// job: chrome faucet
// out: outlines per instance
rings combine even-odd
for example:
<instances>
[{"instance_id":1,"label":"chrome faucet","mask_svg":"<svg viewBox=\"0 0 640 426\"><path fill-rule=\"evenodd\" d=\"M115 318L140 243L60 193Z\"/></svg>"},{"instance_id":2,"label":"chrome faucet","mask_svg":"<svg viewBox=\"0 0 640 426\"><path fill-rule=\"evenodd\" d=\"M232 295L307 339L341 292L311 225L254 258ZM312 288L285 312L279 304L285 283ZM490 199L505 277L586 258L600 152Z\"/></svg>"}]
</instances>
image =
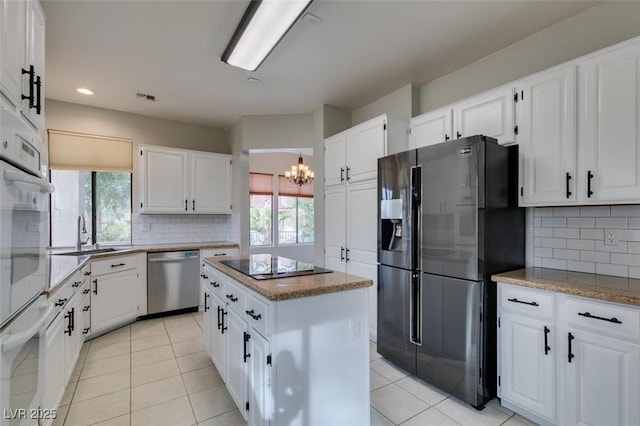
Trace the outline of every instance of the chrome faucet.
<instances>
[{"instance_id":1,"label":"chrome faucet","mask_svg":"<svg viewBox=\"0 0 640 426\"><path fill-rule=\"evenodd\" d=\"M77 232L76 251L80 251L83 245L87 244L88 237L85 241L82 241L81 236L82 233L87 234L85 219L83 215L79 215L78 217Z\"/></svg>"}]
</instances>

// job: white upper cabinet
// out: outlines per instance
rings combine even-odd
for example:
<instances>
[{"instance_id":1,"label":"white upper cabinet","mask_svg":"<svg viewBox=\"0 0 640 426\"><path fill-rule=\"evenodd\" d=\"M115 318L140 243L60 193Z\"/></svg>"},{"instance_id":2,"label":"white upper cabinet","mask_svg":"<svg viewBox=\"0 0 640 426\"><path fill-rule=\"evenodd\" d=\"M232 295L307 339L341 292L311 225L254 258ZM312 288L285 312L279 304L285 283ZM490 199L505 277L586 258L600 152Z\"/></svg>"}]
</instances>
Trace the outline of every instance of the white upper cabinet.
<instances>
[{"instance_id":1,"label":"white upper cabinet","mask_svg":"<svg viewBox=\"0 0 640 426\"><path fill-rule=\"evenodd\" d=\"M38 130L44 130L44 105L45 53L45 17L39 2L36 0L28 0L26 3L26 41L23 65L25 70L28 71L22 78L22 90L28 99L23 99L22 104L22 113L28 121L32 123Z\"/></svg>"},{"instance_id":2,"label":"white upper cabinet","mask_svg":"<svg viewBox=\"0 0 640 426\"><path fill-rule=\"evenodd\" d=\"M582 162L581 171L584 187L584 196L580 201L588 203L638 202L640 195L640 39L587 58L582 66L584 90L584 111L582 117L582 125L584 129L583 144L580 148Z\"/></svg>"},{"instance_id":3,"label":"white upper cabinet","mask_svg":"<svg viewBox=\"0 0 640 426\"><path fill-rule=\"evenodd\" d=\"M523 80L516 89L518 100L516 105L519 149L521 161L520 206L575 203L576 199L576 66L570 65Z\"/></svg>"},{"instance_id":4,"label":"white upper cabinet","mask_svg":"<svg viewBox=\"0 0 640 426\"><path fill-rule=\"evenodd\" d=\"M417 148L447 141L452 139L453 131L453 111L451 107L446 107L435 110L429 112L413 118L410 121L409 149Z\"/></svg>"},{"instance_id":5,"label":"white upper cabinet","mask_svg":"<svg viewBox=\"0 0 640 426\"><path fill-rule=\"evenodd\" d=\"M502 145L515 142L514 121L514 90L512 86L507 86L488 91L458 103L454 104L454 127L455 135L451 139L456 139L480 134L494 138Z\"/></svg>"},{"instance_id":6,"label":"white upper cabinet","mask_svg":"<svg viewBox=\"0 0 640 426\"><path fill-rule=\"evenodd\" d=\"M345 166L346 162L345 155L346 155L345 150L346 133L340 133L325 140L325 186L331 186L343 183L345 178Z\"/></svg>"},{"instance_id":7,"label":"white upper cabinet","mask_svg":"<svg viewBox=\"0 0 640 426\"><path fill-rule=\"evenodd\" d=\"M227 155L152 146L140 146L141 163L140 196L140 213L189 214L231 214L231 156Z\"/></svg>"},{"instance_id":8,"label":"white upper cabinet","mask_svg":"<svg viewBox=\"0 0 640 426\"><path fill-rule=\"evenodd\" d=\"M0 6L0 90L8 100L12 103L14 107L18 107L21 103L21 88L23 60L25 41L24 18L25 2L12 0L1 0Z\"/></svg>"}]
</instances>

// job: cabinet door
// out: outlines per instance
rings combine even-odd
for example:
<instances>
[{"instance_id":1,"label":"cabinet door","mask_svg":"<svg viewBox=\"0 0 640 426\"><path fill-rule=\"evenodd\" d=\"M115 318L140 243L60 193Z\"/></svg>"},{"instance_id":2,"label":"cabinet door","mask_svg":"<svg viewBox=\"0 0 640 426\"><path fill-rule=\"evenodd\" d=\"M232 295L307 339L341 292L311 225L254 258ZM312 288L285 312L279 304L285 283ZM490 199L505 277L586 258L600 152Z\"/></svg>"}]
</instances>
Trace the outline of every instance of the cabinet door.
<instances>
[{"instance_id":1,"label":"cabinet door","mask_svg":"<svg viewBox=\"0 0 640 426\"><path fill-rule=\"evenodd\" d=\"M39 90L35 85L33 89L34 103L41 108L31 108L28 100L22 100L22 114L39 130L44 130L45 64L45 20L43 12L39 2L35 0L26 1L26 47L24 55L25 59L23 63L26 70L33 64L35 72L35 79L40 78L40 85ZM29 94L29 76L26 74L22 76L22 90L24 94Z\"/></svg>"},{"instance_id":2,"label":"cabinet door","mask_svg":"<svg viewBox=\"0 0 640 426\"><path fill-rule=\"evenodd\" d=\"M386 120L382 118L377 118L366 122L346 131L346 163L345 178L347 182L357 182L367 180L376 179L377 175L377 160L385 155L386 151Z\"/></svg>"},{"instance_id":3,"label":"cabinet door","mask_svg":"<svg viewBox=\"0 0 640 426\"><path fill-rule=\"evenodd\" d=\"M0 6L0 90L11 103L16 107L20 106L21 102L22 75L21 72L23 65L23 48L25 43L24 32L24 27L25 23L24 14L25 2L21 1L7 0L1 0Z\"/></svg>"},{"instance_id":4,"label":"cabinet door","mask_svg":"<svg viewBox=\"0 0 640 426\"><path fill-rule=\"evenodd\" d=\"M247 400L247 357L244 356L248 353L248 340L245 342L245 336L248 335L246 322L232 310L227 308L227 313L226 318L228 325L227 336L226 359L226 366L227 390L238 407L240 412L245 420L247 419L247 412L245 408Z\"/></svg>"},{"instance_id":5,"label":"cabinet door","mask_svg":"<svg viewBox=\"0 0 640 426\"><path fill-rule=\"evenodd\" d=\"M57 408L61 400L66 387L67 379L65 375L65 338L64 331L66 322L61 312L49 326L46 331L46 345L44 361L45 365L44 372L45 374L43 402L43 407L52 408Z\"/></svg>"},{"instance_id":6,"label":"cabinet door","mask_svg":"<svg viewBox=\"0 0 640 426\"><path fill-rule=\"evenodd\" d=\"M346 241L346 186L339 186L325 189L325 267L334 270L344 272L346 267L345 261Z\"/></svg>"},{"instance_id":7,"label":"cabinet door","mask_svg":"<svg viewBox=\"0 0 640 426\"><path fill-rule=\"evenodd\" d=\"M640 398L640 346L634 344L592 333L571 330L565 338L568 347L569 334L574 337L571 343L571 353L564 352L563 361L566 381L565 404L566 415L565 424L580 425L640 425L640 406L637 402ZM567 358L573 355L570 363Z\"/></svg>"},{"instance_id":8,"label":"cabinet door","mask_svg":"<svg viewBox=\"0 0 640 426\"><path fill-rule=\"evenodd\" d=\"M554 358L559 352L553 343L555 335L552 325L547 322L519 315L504 313L500 317L499 339L500 377L500 387L502 399L522 407L533 413L552 421L555 419L554 405L555 401L555 391Z\"/></svg>"},{"instance_id":9,"label":"cabinet door","mask_svg":"<svg viewBox=\"0 0 640 426\"><path fill-rule=\"evenodd\" d=\"M269 342L256 331L252 328L249 343L249 352L251 356L249 359L249 401L248 424L256 426L269 426L272 415L271 366L269 355Z\"/></svg>"},{"instance_id":10,"label":"cabinet door","mask_svg":"<svg viewBox=\"0 0 640 426\"><path fill-rule=\"evenodd\" d=\"M136 318L137 314L136 293L136 286L137 274L136 269L122 272L93 277L92 282L91 305L92 306L91 323L92 332L96 333L113 326L121 324Z\"/></svg>"},{"instance_id":11,"label":"cabinet door","mask_svg":"<svg viewBox=\"0 0 640 426\"><path fill-rule=\"evenodd\" d=\"M459 103L454 106L454 128L456 133L453 138L467 137L480 134L497 139L499 144L509 144L515 142L514 125L514 90L510 87L492 90Z\"/></svg>"},{"instance_id":12,"label":"cabinet door","mask_svg":"<svg viewBox=\"0 0 640 426\"><path fill-rule=\"evenodd\" d=\"M330 186L340 184L345 181L346 164L345 153L345 134L344 132L325 139L325 146L324 156L325 166L325 185Z\"/></svg>"},{"instance_id":13,"label":"cabinet door","mask_svg":"<svg viewBox=\"0 0 640 426\"><path fill-rule=\"evenodd\" d=\"M192 212L204 214L231 214L231 156L227 155L201 153L197 152L191 152L191 167L192 179L191 183L192 191L191 196L192 198L190 208Z\"/></svg>"},{"instance_id":14,"label":"cabinet door","mask_svg":"<svg viewBox=\"0 0 640 426\"><path fill-rule=\"evenodd\" d=\"M409 149L413 149L447 141L452 138L453 120L452 108L447 107L435 110L411 119L410 126Z\"/></svg>"},{"instance_id":15,"label":"cabinet door","mask_svg":"<svg viewBox=\"0 0 640 426\"><path fill-rule=\"evenodd\" d=\"M346 256L347 263L352 262L362 262L370 264L377 264L377 234L374 229L377 229L377 180L356 184L348 185L346 191L346 241L346 245L348 249Z\"/></svg>"},{"instance_id":16,"label":"cabinet door","mask_svg":"<svg viewBox=\"0 0 640 426\"><path fill-rule=\"evenodd\" d=\"M81 314L81 295L77 292L65 307L63 311L65 343L65 379L69 380L79 356L82 343Z\"/></svg>"},{"instance_id":17,"label":"cabinet door","mask_svg":"<svg viewBox=\"0 0 640 426\"><path fill-rule=\"evenodd\" d=\"M543 205L576 202L576 119L575 66L571 65L527 80L515 92L520 96L517 106L518 139L522 168L522 193L520 206Z\"/></svg>"},{"instance_id":18,"label":"cabinet door","mask_svg":"<svg viewBox=\"0 0 640 426\"><path fill-rule=\"evenodd\" d=\"M190 207L188 189L191 174L188 169L188 152L181 150L152 147L142 147L141 184L141 213L187 213Z\"/></svg>"},{"instance_id":19,"label":"cabinet door","mask_svg":"<svg viewBox=\"0 0 640 426\"><path fill-rule=\"evenodd\" d=\"M209 356L212 357L212 343L213 331L212 327L213 323L213 315L214 309L212 309L212 293L208 285L208 281L203 278L201 281L201 290L203 294L203 331L205 348Z\"/></svg>"},{"instance_id":20,"label":"cabinet door","mask_svg":"<svg viewBox=\"0 0 640 426\"><path fill-rule=\"evenodd\" d=\"M636 42L590 58L584 64L585 86L585 113L581 118L584 129L584 166L581 171L584 184L582 189L585 193L583 200L587 202L637 202L640 194L640 42ZM593 193L589 193L588 183Z\"/></svg>"},{"instance_id":21,"label":"cabinet door","mask_svg":"<svg viewBox=\"0 0 640 426\"><path fill-rule=\"evenodd\" d=\"M224 303L216 296L212 294L211 301L211 358L223 381L227 382L226 354L228 330L228 315L225 309Z\"/></svg>"}]
</instances>

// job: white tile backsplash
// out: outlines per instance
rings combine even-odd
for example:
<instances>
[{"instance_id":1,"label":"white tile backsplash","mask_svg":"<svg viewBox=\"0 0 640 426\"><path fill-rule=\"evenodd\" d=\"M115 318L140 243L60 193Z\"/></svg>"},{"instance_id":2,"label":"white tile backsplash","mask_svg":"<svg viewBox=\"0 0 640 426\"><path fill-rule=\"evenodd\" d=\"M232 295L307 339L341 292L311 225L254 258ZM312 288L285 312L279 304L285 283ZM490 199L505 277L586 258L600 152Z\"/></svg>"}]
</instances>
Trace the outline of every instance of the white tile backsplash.
<instances>
[{"instance_id":1,"label":"white tile backsplash","mask_svg":"<svg viewBox=\"0 0 640 426\"><path fill-rule=\"evenodd\" d=\"M533 262L534 266L636 278L640 278L640 205L628 205L624 206L601 206L538 208L534 209L533 234L535 238L527 244L532 244L534 256ZM619 242L615 245L605 245L605 233L610 230L617 232Z\"/></svg>"},{"instance_id":2,"label":"white tile backsplash","mask_svg":"<svg viewBox=\"0 0 640 426\"><path fill-rule=\"evenodd\" d=\"M239 228L239 214L223 215L162 215L134 214L132 218L132 243L140 245L166 243L187 243L217 241L239 242L240 235Z\"/></svg>"}]
</instances>

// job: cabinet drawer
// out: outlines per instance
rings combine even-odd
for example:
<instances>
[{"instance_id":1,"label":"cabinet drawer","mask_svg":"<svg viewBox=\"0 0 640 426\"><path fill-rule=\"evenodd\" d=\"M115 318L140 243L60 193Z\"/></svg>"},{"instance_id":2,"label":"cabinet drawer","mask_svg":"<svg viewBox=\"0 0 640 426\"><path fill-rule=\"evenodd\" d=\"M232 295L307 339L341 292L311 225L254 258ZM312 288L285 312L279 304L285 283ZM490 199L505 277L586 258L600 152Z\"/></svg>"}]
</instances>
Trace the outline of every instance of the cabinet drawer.
<instances>
[{"instance_id":1,"label":"cabinet drawer","mask_svg":"<svg viewBox=\"0 0 640 426\"><path fill-rule=\"evenodd\" d=\"M259 300L255 296L248 294L246 300L245 318L249 325L253 327L264 336L269 336L271 331L269 326L270 322L270 318L268 306L267 304Z\"/></svg>"},{"instance_id":2,"label":"cabinet drawer","mask_svg":"<svg viewBox=\"0 0 640 426\"><path fill-rule=\"evenodd\" d=\"M200 253L201 259L220 257L227 256L239 256L239 248L233 247L227 247L229 248L205 249L201 250Z\"/></svg>"},{"instance_id":3,"label":"cabinet drawer","mask_svg":"<svg viewBox=\"0 0 640 426\"><path fill-rule=\"evenodd\" d=\"M499 283L499 309L506 311L517 313L522 313L530 315L535 315L544 318L553 318L554 314L554 294L550 292Z\"/></svg>"},{"instance_id":4,"label":"cabinet drawer","mask_svg":"<svg viewBox=\"0 0 640 426\"><path fill-rule=\"evenodd\" d=\"M97 276L115 272L133 269L137 267L137 261L136 256L132 255L133 256L111 257L101 260L91 261L91 272L93 276Z\"/></svg>"},{"instance_id":5,"label":"cabinet drawer","mask_svg":"<svg viewBox=\"0 0 640 426\"><path fill-rule=\"evenodd\" d=\"M89 280L91 273L91 263L87 262L85 265L80 268L80 275L83 282L85 282Z\"/></svg>"},{"instance_id":6,"label":"cabinet drawer","mask_svg":"<svg viewBox=\"0 0 640 426\"><path fill-rule=\"evenodd\" d=\"M608 336L637 341L640 340L640 309L636 309L605 302L590 300L567 295L564 306L565 320L569 327L573 326L583 329L597 332Z\"/></svg>"},{"instance_id":7,"label":"cabinet drawer","mask_svg":"<svg viewBox=\"0 0 640 426\"><path fill-rule=\"evenodd\" d=\"M222 300L231 308L242 317L244 318L245 314L246 293L237 285L231 281L227 280L224 287L224 294Z\"/></svg>"},{"instance_id":8,"label":"cabinet drawer","mask_svg":"<svg viewBox=\"0 0 640 426\"><path fill-rule=\"evenodd\" d=\"M212 269L208 271L209 281L212 287L212 292L221 299L227 300L225 296L225 285L226 279L225 281L224 275Z\"/></svg>"}]
</instances>

